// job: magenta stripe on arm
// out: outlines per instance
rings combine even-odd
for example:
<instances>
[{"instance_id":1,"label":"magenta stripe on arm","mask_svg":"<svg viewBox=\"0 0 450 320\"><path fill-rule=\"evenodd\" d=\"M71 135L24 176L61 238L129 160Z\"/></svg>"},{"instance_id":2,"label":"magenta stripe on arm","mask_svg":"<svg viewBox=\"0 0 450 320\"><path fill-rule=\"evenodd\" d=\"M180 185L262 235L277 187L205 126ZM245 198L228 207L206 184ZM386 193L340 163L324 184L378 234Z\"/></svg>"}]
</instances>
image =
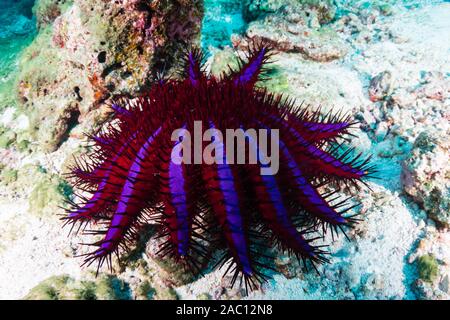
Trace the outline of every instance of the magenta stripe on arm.
<instances>
[{"instance_id":1,"label":"magenta stripe on arm","mask_svg":"<svg viewBox=\"0 0 450 320\"><path fill-rule=\"evenodd\" d=\"M177 247L178 253L182 256L186 255L189 242L189 223L188 221L189 215L187 203L186 184L185 173L183 164L176 164L171 158L169 166L169 186L171 198L171 202L176 212L177 234ZM182 142L178 141L174 144L176 145Z\"/></svg>"},{"instance_id":2,"label":"magenta stripe on arm","mask_svg":"<svg viewBox=\"0 0 450 320\"><path fill-rule=\"evenodd\" d=\"M340 161L328 153L318 148L313 144L309 142L301 136L301 134L291 127L289 127L284 123L285 128L287 128L292 135L296 138L299 144L306 148L309 153L318 159L333 167L337 170L341 170L349 173L354 174L362 176L366 174L362 171L352 167Z\"/></svg>"},{"instance_id":3,"label":"magenta stripe on arm","mask_svg":"<svg viewBox=\"0 0 450 320\"><path fill-rule=\"evenodd\" d=\"M131 166L118 203L115 214L114 214L110 225L101 246L96 254L101 255L110 250L112 243L121 236L120 235L124 232L123 228L129 226L131 221L133 218L133 212L128 212L130 201L133 197L135 190L135 185L142 168L142 159L147 158L150 147L156 137L161 131L161 127L159 127L147 140L140 149Z\"/></svg>"},{"instance_id":4,"label":"magenta stripe on arm","mask_svg":"<svg viewBox=\"0 0 450 320\"><path fill-rule=\"evenodd\" d=\"M261 71L261 68L264 62L265 56L267 52L267 49L263 47L259 51L255 56L251 57L248 63L242 70L239 74L238 78L235 80L235 84L248 84L256 81L258 76Z\"/></svg>"},{"instance_id":5,"label":"magenta stripe on arm","mask_svg":"<svg viewBox=\"0 0 450 320\"><path fill-rule=\"evenodd\" d=\"M247 276L253 275L253 271L248 254L248 247L247 240L244 233L244 225L240 208L239 198L235 186L234 176L231 169L227 163L226 158L225 145L219 139L215 139L214 144L221 150L224 158L223 164L217 164L216 167L219 183L219 188L225 203L225 207L226 219L231 237L232 242L231 244L237 254L243 273ZM214 124L210 123L210 128L215 128Z\"/></svg>"},{"instance_id":6,"label":"magenta stripe on arm","mask_svg":"<svg viewBox=\"0 0 450 320\"><path fill-rule=\"evenodd\" d=\"M278 184L274 175L260 175L267 193L274 208L276 220L274 223L279 225L278 226L287 233L286 234L277 232L277 228L273 228L273 230L279 237L289 241L295 241L296 247L301 248L303 254L310 257L314 257L315 255L314 249L305 239L302 234L298 232L293 224L283 203L283 201ZM262 152L258 147L256 141L250 136L248 136L248 140L251 147L258 156L258 159L266 158L267 155L262 154ZM269 166L267 165L261 164L261 166Z\"/></svg>"},{"instance_id":7,"label":"magenta stripe on arm","mask_svg":"<svg viewBox=\"0 0 450 320\"><path fill-rule=\"evenodd\" d=\"M305 201L306 201L305 206L309 207L311 213L328 222L334 224L346 224L346 219L333 209L328 204L320 195L317 191L308 181L304 176L301 170L297 164L295 160L290 153L286 145L280 140L280 149L284 157L286 158L289 169L292 171L294 180Z\"/></svg>"},{"instance_id":8,"label":"magenta stripe on arm","mask_svg":"<svg viewBox=\"0 0 450 320\"><path fill-rule=\"evenodd\" d=\"M86 217L91 214L95 214L91 210L98 207L98 201L102 201L108 182L109 177L111 173L113 166L125 150L136 137L138 133L134 133L126 143L121 146L115 155L105 169L104 176L98 186L97 190L94 194L92 198L86 203L86 205L76 211L69 214L69 218Z\"/></svg>"},{"instance_id":9,"label":"magenta stripe on arm","mask_svg":"<svg viewBox=\"0 0 450 320\"><path fill-rule=\"evenodd\" d=\"M188 56L188 61L189 65L188 68L188 72L189 78L191 82L194 86L197 86L201 75L199 74L200 70L199 69L200 62L195 60L194 53L192 52L190 52Z\"/></svg>"}]
</instances>

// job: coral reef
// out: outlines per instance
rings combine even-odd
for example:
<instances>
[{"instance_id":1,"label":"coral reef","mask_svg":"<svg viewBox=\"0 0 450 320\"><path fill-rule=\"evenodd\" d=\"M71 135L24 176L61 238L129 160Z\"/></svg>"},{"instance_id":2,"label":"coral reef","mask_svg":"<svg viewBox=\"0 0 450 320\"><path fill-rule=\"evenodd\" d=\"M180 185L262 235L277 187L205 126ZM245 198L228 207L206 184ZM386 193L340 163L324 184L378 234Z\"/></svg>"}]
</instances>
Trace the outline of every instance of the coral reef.
<instances>
[{"instance_id":1,"label":"coral reef","mask_svg":"<svg viewBox=\"0 0 450 320\"><path fill-rule=\"evenodd\" d=\"M295 11L295 16L300 19L310 18L306 20L311 24L319 25L320 24L326 24L334 19L337 9L333 1L329 0L271 0L244 0L244 18L248 21L252 21L271 14L278 12L284 8L288 8L288 11Z\"/></svg>"},{"instance_id":2,"label":"coral reef","mask_svg":"<svg viewBox=\"0 0 450 320\"><path fill-rule=\"evenodd\" d=\"M212 48L221 47L228 45L231 45L231 35L235 33L239 33L244 29L246 24L242 16L242 0L204 0L205 6L205 15L202 24L201 39L202 47L208 50Z\"/></svg>"},{"instance_id":3,"label":"coral reef","mask_svg":"<svg viewBox=\"0 0 450 320\"><path fill-rule=\"evenodd\" d=\"M105 104L111 96L135 94L146 88L152 78L150 70L172 70L172 61L178 60L179 44L200 43L209 55L206 68L218 77L229 65L235 69L252 39L265 38L279 49L269 81L256 85L286 94L315 107L322 105L323 112L341 110L355 115L359 123L349 143L359 151L373 154L375 163L380 166L379 179L368 182L372 190L360 192L355 200L361 201L364 220L347 235L352 241L324 239L324 243L332 243L333 263L319 268L320 275L303 271L297 261L279 253L273 264L276 271L272 280L247 298L281 299L450 299L450 235L448 221L448 150L450 95L448 41L450 3L442 0L343 0L325 1L263 0L147 1L37 0L32 11L33 0L0 1L0 125L0 299L22 298L42 281L65 274L70 280L63 280L61 298L74 297L76 290L105 278L103 273L95 280L95 266L82 272L74 255L85 253L76 245L87 240L61 231L59 217L65 212L59 207L71 192L60 178L73 163L73 156L88 152L82 132L98 129L111 112ZM222 273L208 270L204 277L194 277L176 268L176 261L158 259L154 226L150 226L130 253L114 264L118 281L127 290L123 298L142 299L239 299L245 293L242 287L228 288L229 278L221 279ZM181 8L180 19L165 19L175 7ZM184 4L196 3L191 16ZM204 4L203 26L192 26L202 18ZM87 289L84 298L94 298ZM34 43L23 52L33 39Z\"/></svg>"}]
</instances>

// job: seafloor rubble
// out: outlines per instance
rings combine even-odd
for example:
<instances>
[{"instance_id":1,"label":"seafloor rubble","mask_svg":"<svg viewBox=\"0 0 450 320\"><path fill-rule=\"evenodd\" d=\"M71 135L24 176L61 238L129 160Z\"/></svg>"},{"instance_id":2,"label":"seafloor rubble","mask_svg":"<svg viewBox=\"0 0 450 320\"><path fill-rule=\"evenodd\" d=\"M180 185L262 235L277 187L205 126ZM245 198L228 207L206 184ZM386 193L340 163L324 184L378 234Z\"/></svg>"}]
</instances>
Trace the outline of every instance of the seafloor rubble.
<instances>
[{"instance_id":1,"label":"seafloor rubble","mask_svg":"<svg viewBox=\"0 0 450 320\"><path fill-rule=\"evenodd\" d=\"M172 263L155 259L156 240L148 242L153 233L151 226L143 232L138 246L122 262L116 262L114 275L102 274L95 279L95 268L80 268L78 237L69 237L58 219L64 198L71 198L72 190L62 176L75 155L86 149L83 134L101 126L108 108L105 103L113 96L134 94L149 85L154 70L171 70L183 44L200 43L209 52L208 69L217 74L236 63L236 59L254 38L269 41L278 51L269 82L261 83L272 91L286 93L311 106L350 112L361 124L350 143L360 151L372 153L380 171L379 179L368 182L372 190L365 189L358 193L363 220L349 235L350 242L341 237L331 245L332 264L321 266L319 275L302 270L298 263L281 253L275 262L277 272L272 280L247 298L362 299L450 299L449 167L450 73L450 4L443 1L378 1L248 0L242 1L204 0L141 1L137 0L105 1L78 0L70 1L40 0L35 2L31 16L31 1L21 1L19 6L12 6L8 28L0 31L0 47L3 37L29 46L18 56L21 47L0 64L0 298L53 299L172 299L181 298L214 299L237 299L243 296L242 288L229 289L221 271L211 272L200 279L179 269ZM33 33L35 22L38 32L32 43L23 34Z\"/></svg>"}]
</instances>

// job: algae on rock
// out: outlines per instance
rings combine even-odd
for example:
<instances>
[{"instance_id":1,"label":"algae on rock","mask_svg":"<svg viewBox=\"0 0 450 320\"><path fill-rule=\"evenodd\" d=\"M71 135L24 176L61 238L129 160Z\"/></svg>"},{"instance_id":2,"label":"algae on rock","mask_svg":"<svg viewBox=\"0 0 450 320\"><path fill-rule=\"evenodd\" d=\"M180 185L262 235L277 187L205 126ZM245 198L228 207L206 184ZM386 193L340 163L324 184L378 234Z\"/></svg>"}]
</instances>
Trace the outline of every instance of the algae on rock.
<instances>
[{"instance_id":1,"label":"algae on rock","mask_svg":"<svg viewBox=\"0 0 450 320\"><path fill-rule=\"evenodd\" d=\"M58 2L50 0L39 0L35 6L40 28L39 35L25 52L20 63L21 72L18 78L17 93L23 112L30 114L32 135L42 150L49 152L55 151L72 132L73 127L81 125L83 131L91 132L96 129L103 110L100 108L106 100L114 96L136 94L149 85L154 75L155 70L169 69L185 47L193 43L198 43L201 20L203 13L203 1L153 1L149 3L145 1L136 1L78 0Z\"/></svg>"},{"instance_id":2,"label":"algae on rock","mask_svg":"<svg viewBox=\"0 0 450 320\"><path fill-rule=\"evenodd\" d=\"M29 198L30 212L42 216L46 216L55 214L59 207L64 204L64 200L68 198L72 191L69 185L57 175L44 175L37 181L35 186L33 189Z\"/></svg>"},{"instance_id":3,"label":"algae on rock","mask_svg":"<svg viewBox=\"0 0 450 320\"><path fill-rule=\"evenodd\" d=\"M153 287L151 283L149 281L145 280L136 290L136 299L141 300L149 300L153 299L156 293L156 291Z\"/></svg>"},{"instance_id":4,"label":"algae on rock","mask_svg":"<svg viewBox=\"0 0 450 320\"><path fill-rule=\"evenodd\" d=\"M33 12L37 19L38 28L40 29L49 25L66 10L68 9L73 2L73 0L37 0L33 8Z\"/></svg>"},{"instance_id":5,"label":"algae on rock","mask_svg":"<svg viewBox=\"0 0 450 320\"><path fill-rule=\"evenodd\" d=\"M14 169L6 168L2 168L4 169L0 169L0 180L6 185L8 185L17 181L18 175L18 171Z\"/></svg>"},{"instance_id":6,"label":"algae on rock","mask_svg":"<svg viewBox=\"0 0 450 320\"><path fill-rule=\"evenodd\" d=\"M2 127L1 125L0 127L0 148L4 148L5 149L9 147L16 139L16 134L12 131Z\"/></svg>"},{"instance_id":7,"label":"algae on rock","mask_svg":"<svg viewBox=\"0 0 450 320\"><path fill-rule=\"evenodd\" d=\"M108 276L101 276L94 281L84 281L76 280L67 275L49 277L30 290L28 294L23 298L26 300L123 300L130 299L128 286L124 282L114 277Z\"/></svg>"},{"instance_id":8,"label":"algae on rock","mask_svg":"<svg viewBox=\"0 0 450 320\"><path fill-rule=\"evenodd\" d=\"M439 266L437 261L433 256L429 255L424 255L420 257L419 256L417 263L418 264L419 278L426 282L432 282L437 278L439 271Z\"/></svg>"},{"instance_id":9,"label":"algae on rock","mask_svg":"<svg viewBox=\"0 0 450 320\"><path fill-rule=\"evenodd\" d=\"M23 0L19 1L0 1L0 21L2 21L0 28L0 113L7 107L15 105L14 89L15 85L15 78L17 74L17 60L22 50L29 45L35 35L35 20L32 15L31 10L34 0Z\"/></svg>"}]
</instances>

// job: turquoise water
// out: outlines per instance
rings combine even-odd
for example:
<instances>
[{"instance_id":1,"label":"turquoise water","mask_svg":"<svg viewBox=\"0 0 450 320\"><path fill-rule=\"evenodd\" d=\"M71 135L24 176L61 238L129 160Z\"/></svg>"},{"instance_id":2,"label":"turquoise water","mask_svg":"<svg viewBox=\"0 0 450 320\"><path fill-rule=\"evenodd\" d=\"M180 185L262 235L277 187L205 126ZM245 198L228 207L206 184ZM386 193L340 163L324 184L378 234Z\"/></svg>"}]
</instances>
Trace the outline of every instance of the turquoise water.
<instances>
[{"instance_id":1,"label":"turquoise water","mask_svg":"<svg viewBox=\"0 0 450 320\"><path fill-rule=\"evenodd\" d=\"M21 51L32 41L36 33L36 22L31 10L34 4L34 0L0 0L0 90L0 109L2 109L9 100L10 90L14 80L15 71L17 71L17 61Z\"/></svg>"},{"instance_id":2,"label":"turquoise water","mask_svg":"<svg viewBox=\"0 0 450 320\"><path fill-rule=\"evenodd\" d=\"M246 25L244 21L242 13L243 7L243 1L239 0L205 0L205 15L203 23L201 43L203 48L207 50L210 46L214 47L223 48L224 46L231 45L230 37L234 33L239 33L243 31Z\"/></svg>"}]
</instances>

